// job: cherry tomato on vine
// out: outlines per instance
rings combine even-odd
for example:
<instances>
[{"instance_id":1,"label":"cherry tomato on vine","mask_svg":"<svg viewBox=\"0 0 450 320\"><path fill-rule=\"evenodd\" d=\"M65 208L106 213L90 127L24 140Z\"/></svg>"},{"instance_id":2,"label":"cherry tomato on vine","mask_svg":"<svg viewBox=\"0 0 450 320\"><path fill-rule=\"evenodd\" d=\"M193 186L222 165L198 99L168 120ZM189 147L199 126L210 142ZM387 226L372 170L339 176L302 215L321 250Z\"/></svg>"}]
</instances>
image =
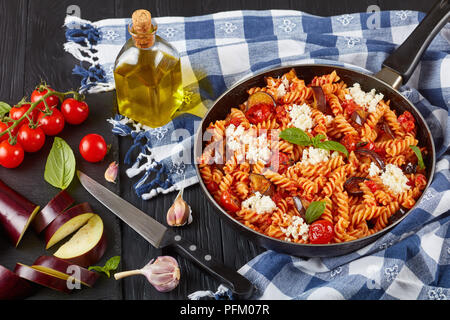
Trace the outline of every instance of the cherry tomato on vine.
<instances>
[{"instance_id":1,"label":"cherry tomato on vine","mask_svg":"<svg viewBox=\"0 0 450 320\"><path fill-rule=\"evenodd\" d=\"M7 130L8 126L9 128L8 124L4 123L5 122L0 122L0 133L1 133ZM8 139L9 135L7 134L5 134L0 137L0 142L4 140Z\"/></svg>"},{"instance_id":2,"label":"cherry tomato on vine","mask_svg":"<svg viewBox=\"0 0 450 320\"><path fill-rule=\"evenodd\" d=\"M40 112L38 119L40 126L46 135L53 136L58 134L63 130L65 123L64 117L60 111L56 108L55 108L51 110L51 114L46 114L42 112Z\"/></svg>"},{"instance_id":3,"label":"cherry tomato on vine","mask_svg":"<svg viewBox=\"0 0 450 320\"><path fill-rule=\"evenodd\" d=\"M20 106L15 106L10 109L9 113L9 117L13 120L19 120L28 110L31 106L30 104L24 104ZM27 116L34 121L36 121L38 117L39 113L39 110L35 109ZM26 118L22 120L21 124L28 124L29 120Z\"/></svg>"},{"instance_id":4,"label":"cherry tomato on vine","mask_svg":"<svg viewBox=\"0 0 450 320\"><path fill-rule=\"evenodd\" d=\"M86 120L88 116L89 112L89 108L86 102L77 100L73 98L68 98L63 101L61 107L61 111L65 119L68 123L76 125L80 124Z\"/></svg>"},{"instance_id":5,"label":"cherry tomato on vine","mask_svg":"<svg viewBox=\"0 0 450 320\"><path fill-rule=\"evenodd\" d=\"M17 136L17 142L23 147L24 151L32 153L40 150L43 146L45 142L45 134L43 130L39 127L34 128L27 125L22 125L19 130Z\"/></svg>"},{"instance_id":6,"label":"cherry tomato on vine","mask_svg":"<svg viewBox=\"0 0 450 320\"><path fill-rule=\"evenodd\" d=\"M89 162L98 162L102 160L105 156L107 152L107 147L106 143L104 139L101 135L97 134L88 134L82 139L80 143L79 148L80 153L85 160Z\"/></svg>"},{"instance_id":7,"label":"cherry tomato on vine","mask_svg":"<svg viewBox=\"0 0 450 320\"><path fill-rule=\"evenodd\" d=\"M333 238L334 236L334 232L332 223L326 220L321 219L321 220L314 221L309 227L309 237L310 243L315 244L326 244L330 242Z\"/></svg>"},{"instance_id":8,"label":"cherry tomato on vine","mask_svg":"<svg viewBox=\"0 0 450 320\"><path fill-rule=\"evenodd\" d=\"M233 213L239 211L240 209L240 204L236 197L231 194L228 190L227 190L223 192L220 199L220 203L222 207L228 211L233 212Z\"/></svg>"},{"instance_id":9,"label":"cherry tomato on vine","mask_svg":"<svg viewBox=\"0 0 450 320\"><path fill-rule=\"evenodd\" d=\"M38 87L32 92L31 97L31 102L33 103L37 101L43 97L48 91L55 91L51 88L49 86L47 91L47 89L42 89L42 90ZM60 101L58 97L59 96L53 95L48 96L45 100L47 104L50 109L54 108L58 106ZM45 109L45 105L44 102L40 102L36 108L42 111L46 110Z\"/></svg>"},{"instance_id":10,"label":"cherry tomato on vine","mask_svg":"<svg viewBox=\"0 0 450 320\"><path fill-rule=\"evenodd\" d=\"M24 151L22 147L19 143L11 144L8 138L0 143L0 163L3 167L10 168L15 168L19 166L22 162L24 158Z\"/></svg>"}]
</instances>

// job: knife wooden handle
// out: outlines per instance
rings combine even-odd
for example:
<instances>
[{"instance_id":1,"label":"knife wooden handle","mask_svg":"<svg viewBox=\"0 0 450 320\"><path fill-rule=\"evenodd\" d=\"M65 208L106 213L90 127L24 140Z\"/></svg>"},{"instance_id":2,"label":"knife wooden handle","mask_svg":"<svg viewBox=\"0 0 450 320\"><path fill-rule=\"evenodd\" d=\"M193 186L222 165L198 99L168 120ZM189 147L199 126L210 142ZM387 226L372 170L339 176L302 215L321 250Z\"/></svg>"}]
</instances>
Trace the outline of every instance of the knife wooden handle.
<instances>
[{"instance_id":1,"label":"knife wooden handle","mask_svg":"<svg viewBox=\"0 0 450 320\"><path fill-rule=\"evenodd\" d=\"M238 273L238 272L227 267L215 259L206 251L200 248L194 244L178 235L174 235L173 241L171 247L179 254L184 257L189 259L209 272L213 276L220 281L233 292L233 297L240 299L249 299L253 293L254 287L250 281Z\"/></svg>"}]
</instances>

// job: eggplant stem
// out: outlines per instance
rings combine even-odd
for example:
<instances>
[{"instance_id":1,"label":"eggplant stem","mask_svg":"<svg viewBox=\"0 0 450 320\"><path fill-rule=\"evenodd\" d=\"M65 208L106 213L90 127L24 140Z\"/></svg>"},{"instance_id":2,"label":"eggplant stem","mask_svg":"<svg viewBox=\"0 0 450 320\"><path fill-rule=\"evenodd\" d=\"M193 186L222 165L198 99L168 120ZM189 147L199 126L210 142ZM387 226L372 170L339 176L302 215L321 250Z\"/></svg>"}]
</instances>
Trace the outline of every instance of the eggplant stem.
<instances>
[{"instance_id":1,"label":"eggplant stem","mask_svg":"<svg viewBox=\"0 0 450 320\"><path fill-rule=\"evenodd\" d=\"M139 269L140 270L135 270L125 271L117 273L114 274L114 278L117 280L130 276L143 274L141 273L143 272Z\"/></svg>"}]
</instances>

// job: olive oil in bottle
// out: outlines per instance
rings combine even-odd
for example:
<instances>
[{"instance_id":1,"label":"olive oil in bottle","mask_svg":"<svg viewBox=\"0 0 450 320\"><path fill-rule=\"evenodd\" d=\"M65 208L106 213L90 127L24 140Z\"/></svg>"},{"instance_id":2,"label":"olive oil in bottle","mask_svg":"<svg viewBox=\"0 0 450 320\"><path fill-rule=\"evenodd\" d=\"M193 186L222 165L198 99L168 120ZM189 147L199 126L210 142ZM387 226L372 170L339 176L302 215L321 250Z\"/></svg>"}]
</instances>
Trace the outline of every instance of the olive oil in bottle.
<instances>
[{"instance_id":1,"label":"olive oil in bottle","mask_svg":"<svg viewBox=\"0 0 450 320\"><path fill-rule=\"evenodd\" d=\"M180 59L177 50L167 42L155 34L157 26L152 24L150 11L138 10L132 14L132 23L129 27L129 31L132 36L123 47L116 59L114 73L117 100L119 113L140 123L152 127L158 127L168 123L173 115L181 105L183 96Z\"/></svg>"}]
</instances>

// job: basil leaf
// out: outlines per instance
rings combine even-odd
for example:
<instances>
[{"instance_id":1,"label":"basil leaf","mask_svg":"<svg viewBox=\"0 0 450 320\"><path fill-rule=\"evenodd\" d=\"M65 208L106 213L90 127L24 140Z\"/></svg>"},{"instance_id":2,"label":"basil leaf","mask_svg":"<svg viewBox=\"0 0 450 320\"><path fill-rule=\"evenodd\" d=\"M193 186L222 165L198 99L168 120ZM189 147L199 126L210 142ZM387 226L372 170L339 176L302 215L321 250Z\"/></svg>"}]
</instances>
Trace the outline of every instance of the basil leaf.
<instances>
[{"instance_id":1,"label":"basil leaf","mask_svg":"<svg viewBox=\"0 0 450 320\"><path fill-rule=\"evenodd\" d=\"M1 102L0 100L0 117L2 117L8 113L11 110L11 106L8 104L4 102Z\"/></svg>"},{"instance_id":2,"label":"basil leaf","mask_svg":"<svg viewBox=\"0 0 450 320\"><path fill-rule=\"evenodd\" d=\"M66 189L70 184L74 176L76 167L76 163L74 154L70 146L62 139L58 137L55 137L52 147L48 156L47 161L45 167L44 178L47 182L55 187L62 189Z\"/></svg>"},{"instance_id":3,"label":"basil leaf","mask_svg":"<svg viewBox=\"0 0 450 320\"><path fill-rule=\"evenodd\" d=\"M416 146L410 145L409 147L413 150L416 155L416 156L418 160L418 164L420 169L425 169L425 166L422 155L420 148Z\"/></svg>"},{"instance_id":4,"label":"basil leaf","mask_svg":"<svg viewBox=\"0 0 450 320\"><path fill-rule=\"evenodd\" d=\"M107 261L103 267L99 266L91 266L87 269L105 273L109 278L110 276L110 271L112 271L116 270L120 262L120 256L114 256Z\"/></svg>"},{"instance_id":5,"label":"basil leaf","mask_svg":"<svg viewBox=\"0 0 450 320\"><path fill-rule=\"evenodd\" d=\"M104 267L98 266L91 266L87 269L90 271L93 270L98 272L100 273L102 272L105 273L109 278L110 276L109 270L106 270Z\"/></svg>"},{"instance_id":6,"label":"basil leaf","mask_svg":"<svg viewBox=\"0 0 450 320\"><path fill-rule=\"evenodd\" d=\"M311 202L311 203L306 210L305 215L305 219L308 224L310 224L314 221L318 219L324 212L326 207L326 202L324 201L313 201L315 202Z\"/></svg>"},{"instance_id":7,"label":"basil leaf","mask_svg":"<svg viewBox=\"0 0 450 320\"><path fill-rule=\"evenodd\" d=\"M120 256L115 256L111 258L105 263L105 268L109 270L116 270L120 262Z\"/></svg>"},{"instance_id":8,"label":"basil leaf","mask_svg":"<svg viewBox=\"0 0 450 320\"><path fill-rule=\"evenodd\" d=\"M322 140L326 138L326 136L321 134L320 134L316 135L316 136L312 138L312 143L314 147L318 147L317 146L321 141Z\"/></svg>"},{"instance_id":9,"label":"basil leaf","mask_svg":"<svg viewBox=\"0 0 450 320\"><path fill-rule=\"evenodd\" d=\"M279 137L291 143L303 146L307 146L311 144L311 138L302 130L298 128L287 128L280 133Z\"/></svg>"},{"instance_id":10,"label":"basil leaf","mask_svg":"<svg viewBox=\"0 0 450 320\"><path fill-rule=\"evenodd\" d=\"M335 141L321 141L323 142L318 142L316 145L317 148L319 148L327 150L337 151L343 153L348 157L349 154L346 148L341 144Z\"/></svg>"}]
</instances>

